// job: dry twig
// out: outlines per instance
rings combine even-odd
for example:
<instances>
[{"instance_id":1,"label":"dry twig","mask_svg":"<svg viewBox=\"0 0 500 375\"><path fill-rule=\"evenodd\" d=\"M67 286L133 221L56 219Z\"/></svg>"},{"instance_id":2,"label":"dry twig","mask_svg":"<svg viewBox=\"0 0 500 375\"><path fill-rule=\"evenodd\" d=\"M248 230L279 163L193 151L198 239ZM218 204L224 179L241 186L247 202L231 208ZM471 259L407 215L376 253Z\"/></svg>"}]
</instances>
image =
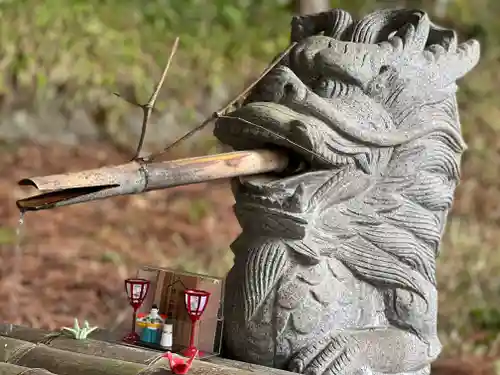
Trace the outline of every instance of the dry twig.
<instances>
[{"instance_id":1,"label":"dry twig","mask_svg":"<svg viewBox=\"0 0 500 375\"><path fill-rule=\"evenodd\" d=\"M179 37L176 38L172 47L170 56L164 69L162 75L155 88L150 98L146 104L140 104L133 98L127 98L122 96L118 93L113 93L117 96L123 99L129 103L142 109L144 115L142 125L141 133L138 145L136 151L135 155L131 160L141 160L139 156L142 149L145 137L147 126L159 93L167 75L169 69L174 56L178 47Z\"/></svg>"},{"instance_id":2,"label":"dry twig","mask_svg":"<svg viewBox=\"0 0 500 375\"><path fill-rule=\"evenodd\" d=\"M280 55L272 64L263 71L260 75L224 106L202 122L202 123L179 138L161 151L147 156L143 158L139 157L144 142L147 126L160 90L165 80L169 68L178 46L179 38L177 37L172 48L170 56L162 75L155 89L148 102L143 105L139 104L135 98L124 97L117 93L113 93L117 96L120 97L129 103L142 109L144 114L139 142L135 154L131 161L138 161L142 163L152 162L156 158L164 154L183 141L189 138L202 129L214 120L227 114L230 109L246 97L253 88L286 56L297 43L293 43L284 51Z\"/></svg>"},{"instance_id":3,"label":"dry twig","mask_svg":"<svg viewBox=\"0 0 500 375\"><path fill-rule=\"evenodd\" d=\"M189 138L209 124L212 121L222 116L226 115L229 110L236 104L245 98L254 87L277 65L283 60L297 43L293 42L286 50L281 53L279 57L254 80L237 95L224 106L202 122L202 123L185 134L176 140L159 153L152 154L142 160L150 162L162 155L183 141Z\"/></svg>"}]
</instances>

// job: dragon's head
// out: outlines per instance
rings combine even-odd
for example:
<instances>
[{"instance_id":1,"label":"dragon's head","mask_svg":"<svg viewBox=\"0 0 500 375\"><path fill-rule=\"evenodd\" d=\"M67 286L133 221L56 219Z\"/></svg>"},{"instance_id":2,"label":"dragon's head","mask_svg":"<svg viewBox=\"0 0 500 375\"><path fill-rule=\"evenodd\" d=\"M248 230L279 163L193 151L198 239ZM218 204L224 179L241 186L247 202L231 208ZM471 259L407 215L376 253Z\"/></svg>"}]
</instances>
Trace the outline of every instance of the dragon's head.
<instances>
[{"instance_id":1,"label":"dragon's head","mask_svg":"<svg viewBox=\"0 0 500 375\"><path fill-rule=\"evenodd\" d=\"M365 174L383 174L395 147L435 132L442 132L448 136L456 150L464 149L458 126L455 98L456 82L477 63L479 56L479 44L473 40L458 46L455 32L432 25L425 13L413 10L386 10L374 12L356 23L346 11L336 10L306 18L295 18L292 24L292 37L297 43L286 58L259 83L242 107L217 121L215 133L219 140L237 150L277 147L287 150L292 160L291 167L285 174L254 177L241 180L237 190L240 203L252 196L252 206L257 205L256 196L263 196L262 200L269 208L270 202L290 211L301 211L310 206L302 190L299 198L295 192L301 182L317 181L316 185L333 172L353 167ZM448 117L448 121L433 119L436 105Z\"/></svg>"}]
</instances>

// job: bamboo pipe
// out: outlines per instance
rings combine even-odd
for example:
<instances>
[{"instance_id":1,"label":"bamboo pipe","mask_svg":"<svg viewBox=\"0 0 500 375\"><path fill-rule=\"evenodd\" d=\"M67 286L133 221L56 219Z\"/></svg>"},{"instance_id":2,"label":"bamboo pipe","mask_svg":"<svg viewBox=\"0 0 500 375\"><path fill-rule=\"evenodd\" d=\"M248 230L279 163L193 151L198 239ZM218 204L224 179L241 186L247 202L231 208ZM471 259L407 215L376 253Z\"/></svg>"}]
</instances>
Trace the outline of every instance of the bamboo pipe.
<instances>
[{"instance_id":1,"label":"bamboo pipe","mask_svg":"<svg viewBox=\"0 0 500 375\"><path fill-rule=\"evenodd\" d=\"M273 151L263 150L224 153L213 155L168 161L147 163L142 164L134 161L125 164L63 174L26 178L17 182L21 186L33 186L43 193L16 201L18 208L22 211L33 211L53 208L117 196L141 193L154 190L209 181L285 170L288 164L288 159L286 155Z\"/></svg>"}]
</instances>

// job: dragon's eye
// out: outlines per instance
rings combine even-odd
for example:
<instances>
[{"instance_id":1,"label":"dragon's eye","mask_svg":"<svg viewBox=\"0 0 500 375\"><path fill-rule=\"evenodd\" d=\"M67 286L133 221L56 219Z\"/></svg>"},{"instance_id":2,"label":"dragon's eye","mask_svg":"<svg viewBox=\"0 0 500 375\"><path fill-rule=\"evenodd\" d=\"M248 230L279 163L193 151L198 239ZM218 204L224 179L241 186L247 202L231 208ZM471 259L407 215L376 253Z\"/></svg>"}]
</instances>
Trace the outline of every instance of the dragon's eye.
<instances>
[{"instance_id":1,"label":"dragon's eye","mask_svg":"<svg viewBox=\"0 0 500 375\"><path fill-rule=\"evenodd\" d=\"M383 95L384 85L377 76L373 81L368 84L365 93L371 97L376 99L377 97L379 98Z\"/></svg>"},{"instance_id":2,"label":"dragon's eye","mask_svg":"<svg viewBox=\"0 0 500 375\"><path fill-rule=\"evenodd\" d=\"M331 80L323 77L320 77L313 83L312 88L315 93L320 96L326 98L331 98L335 87L335 83Z\"/></svg>"},{"instance_id":3,"label":"dragon's eye","mask_svg":"<svg viewBox=\"0 0 500 375\"><path fill-rule=\"evenodd\" d=\"M379 93L383 88L383 85L379 82L375 82L372 86L372 91L377 92L375 93Z\"/></svg>"}]
</instances>

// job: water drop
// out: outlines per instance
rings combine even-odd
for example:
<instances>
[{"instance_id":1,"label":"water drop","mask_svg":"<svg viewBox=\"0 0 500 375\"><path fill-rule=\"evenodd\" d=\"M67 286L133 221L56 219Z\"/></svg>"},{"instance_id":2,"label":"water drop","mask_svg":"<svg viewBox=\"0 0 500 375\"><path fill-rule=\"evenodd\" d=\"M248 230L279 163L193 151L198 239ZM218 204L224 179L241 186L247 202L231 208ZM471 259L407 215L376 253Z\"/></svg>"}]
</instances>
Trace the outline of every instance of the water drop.
<instances>
[{"instance_id":1,"label":"water drop","mask_svg":"<svg viewBox=\"0 0 500 375\"><path fill-rule=\"evenodd\" d=\"M11 278L13 282L13 287L11 291L13 296L11 299L10 307L11 311L11 317L15 316L19 313L18 304L18 295L20 291L21 281L22 248L22 243L25 211L21 209L16 232L16 241L14 251L13 262L11 274Z\"/></svg>"}]
</instances>

